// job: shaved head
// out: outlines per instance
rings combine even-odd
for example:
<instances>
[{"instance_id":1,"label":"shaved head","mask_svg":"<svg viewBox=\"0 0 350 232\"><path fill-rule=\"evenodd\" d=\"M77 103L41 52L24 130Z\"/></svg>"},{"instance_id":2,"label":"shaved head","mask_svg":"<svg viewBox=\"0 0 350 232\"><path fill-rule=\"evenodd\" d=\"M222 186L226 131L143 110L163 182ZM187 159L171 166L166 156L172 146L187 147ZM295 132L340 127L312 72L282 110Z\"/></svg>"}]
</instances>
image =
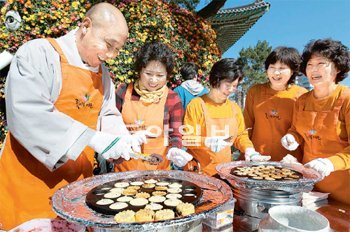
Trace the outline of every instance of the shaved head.
<instances>
[{"instance_id":1,"label":"shaved head","mask_svg":"<svg viewBox=\"0 0 350 232\"><path fill-rule=\"evenodd\" d=\"M91 66L96 66L108 59L113 59L118 55L128 36L128 28L127 23L122 13L114 5L107 3L98 3L89 9L76 34L76 40L78 51L83 61L87 63Z\"/></svg>"},{"instance_id":2,"label":"shaved head","mask_svg":"<svg viewBox=\"0 0 350 232\"><path fill-rule=\"evenodd\" d=\"M88 17L92 20L94 26L98 27L103 26L107 24L114 24L114 26L118 23L118 27L122 27L122 29L126 29L127 31L127 24L125 19L123 15L114 5L107 3L100 3L91 7L85 16Z\"/></svg>"}]
</instances>

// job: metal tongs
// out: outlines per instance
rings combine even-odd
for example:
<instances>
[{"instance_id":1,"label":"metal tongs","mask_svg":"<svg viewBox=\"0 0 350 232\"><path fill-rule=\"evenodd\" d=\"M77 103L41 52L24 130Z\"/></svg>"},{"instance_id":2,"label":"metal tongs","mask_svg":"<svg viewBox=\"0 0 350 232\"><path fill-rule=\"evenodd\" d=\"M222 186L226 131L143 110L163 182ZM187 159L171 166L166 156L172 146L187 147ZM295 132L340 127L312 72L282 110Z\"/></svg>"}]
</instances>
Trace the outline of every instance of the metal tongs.
<instances>
[{"instance_id":1,"label":"metal tongs","mask_svg":"<svg viewBox=\"0 0 350 232\"><path fill-rule=\"evenodd\" d=\"M229 143L233 141L231 140L235 137L232 136L228 136L230 137L224 139L224 141ZM243 134L247 131L251 130L253 128L247 128L240 133L235 136L237 137Z\"/></svg>"},{"instance_id":2,"label":"metal tongs","mask_svg":"<svg viewBox=\"0 0 350 232\"><path fill-rule=\"evenodd\" d=\"M224 139L225 142L230 143L232 141L233 137L234 136L229 136L229 137Z\"/></svg>"},{"instance_id":3,"label":"metal tongs","mask_svg":"<svg viewBox=\"0 0 350 232\"><path fill-rule=\"evenodd\" d=\"M162 162L163 161L163 157L161 155L153 153L151 154L146 154L139 152L132 152L128 155L130 155L130 158L137 159L139 159L150 163L156 165ZM157 135L152 133L149 131L132 131L130 132L131 134L138 133L144 133L147 139L152 138L156 138L157 136Z\"/></svg>"},{"instance_id":4,"label":"metal tongs","mask_svg":"<svg viewBox=\"0 0 350 232\"><path fill-rule=\"evenodd\" d=\"M130 158L136 159L140 159L150 163L156 165L162 162L163 161L163 157L161 155L157 154L145 154L137 152L132 152L134 153L130 153Z\"/></svg>"}]
</instances>

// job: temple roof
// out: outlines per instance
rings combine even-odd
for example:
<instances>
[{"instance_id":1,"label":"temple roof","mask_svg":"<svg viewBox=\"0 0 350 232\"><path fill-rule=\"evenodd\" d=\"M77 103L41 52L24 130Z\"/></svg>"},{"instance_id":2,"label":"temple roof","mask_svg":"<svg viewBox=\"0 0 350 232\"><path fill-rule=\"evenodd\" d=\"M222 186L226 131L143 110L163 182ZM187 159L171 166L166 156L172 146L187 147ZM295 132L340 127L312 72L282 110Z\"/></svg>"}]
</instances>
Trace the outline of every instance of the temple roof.
<instances>
[{"instance_id":1,"label":"temple roof","mask_svg":"<svg viewBox=\"0 0 350 232\"><path fill-rule=\"evenodd\" d=\"M208 18L208 19L217 33L217 41L220 48L223 54L227 50L245 34L258 20L261 17L269 10L270 4L261 0L257 0L251 4L234 8L230 8L219 10L215 16Z\"/></svg>"}]
</instances>

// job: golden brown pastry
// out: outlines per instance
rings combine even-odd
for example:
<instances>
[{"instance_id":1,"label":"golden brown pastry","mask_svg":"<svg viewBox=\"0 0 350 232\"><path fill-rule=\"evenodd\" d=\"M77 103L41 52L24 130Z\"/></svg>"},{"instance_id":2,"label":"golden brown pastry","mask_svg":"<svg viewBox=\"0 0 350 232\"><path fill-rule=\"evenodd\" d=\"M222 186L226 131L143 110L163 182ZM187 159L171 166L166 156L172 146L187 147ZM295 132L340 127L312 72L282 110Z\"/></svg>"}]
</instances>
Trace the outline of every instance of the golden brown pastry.
<instances>
[{"instance_id":1,"label":"golden brown pastry","mask_svg":"<svg viewBox=\"0 0 350 232\"><path fill-rule=\"evenodd\" d=\"M139 193L138 193L134 196L137 198L146 198L146 199L150 197L150 194L146 192L141 192Z\"/></svg>"},{"instance_id":2,"label":"golden brown pastry","mask_svg":"<svg viewBox=\"0 0 350 232\"><path fill-rule=\"evenodd\" d=\"M165 196L167 193L163 191L155 191L151 193L153 194L151 195L156 196Z\"/></svg>"},{"instance_id":3,"label":"golden brown pastry","mask_svg":"<svg viewBox=\"0 0 350 232\"><path fill-rule=\"evenodd\" d=\"M126 196L131 196L136 194L137 192L137 190L131 189L125 189L122 194Z\"/></svg>"},{"instance_id":4,"label":"golden brown pastry","mask_svg":"<svg viewBox=\"0 0 350 232\"><path fill-rule=\"evenodd\" d=\"M175 218L175 215L173 211L169 209L162 209L164 210L160 210L156 212L155 216L155 220L167 220Z\"/></svg>"},{"instance_id":5,"label":"golden brown pastry","mask_svg":"<svg viewBox=\"0 0 350 232\"><path fill-rule=\"evenodd\" d=\"M135 217L136 222L144 222L153 221L155 216L155 212L153 210L146 208L147 209L142 209L136 212Z\"/></svg>"},{"instance_id":6,"label":"golden brown pastry","mask_svg":"<svg viewBox=\"0 0 350 232\"><path fill-rule=\"evenodd\" d=\"M179 215L184 216L185 216L195 213L195 208L193 204L189 203L181 203L176 206L176 209Z\"/></svg>"},{"instance_id":7,"label":"golden brown pastry","mask_svg":"<svg viewBox=\"0 0 350 232\"><path fill-rule=\"evenodd\" d=\"M156 185L155 190L160 191L165 191L169 188L168 187L164 186L157 186Z\"/></svg>"},{"instance_id":8,"label":"golden brown pastry","mask_svg":"<svg viewBox=\"0 0 350 232\"><path fill-rule=\"evenodd\" d=\"M127 211L118 212L120 213L116 214L114 218L116 222L121 223L130 223L135 222L135 212L131 210L125 210Z\"/></svg>"},{"instance_id":9,"label":"golden brown pastry","mask_svg":"<svg viewBox=\"0 0 350 232\"><path fill-rule=\"evenodd\" d=\"M141 186L144 188L151 189L155 187L155 184L151 183L146 183Z\"/></svg>"}]
</instances>

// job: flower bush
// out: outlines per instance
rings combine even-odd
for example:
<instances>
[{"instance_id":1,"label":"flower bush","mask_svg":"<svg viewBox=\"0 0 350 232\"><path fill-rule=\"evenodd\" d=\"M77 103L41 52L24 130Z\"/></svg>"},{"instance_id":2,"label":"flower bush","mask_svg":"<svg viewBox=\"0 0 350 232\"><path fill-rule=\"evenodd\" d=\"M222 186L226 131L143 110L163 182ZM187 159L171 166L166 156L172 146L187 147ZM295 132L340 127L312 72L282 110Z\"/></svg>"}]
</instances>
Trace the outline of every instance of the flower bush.
<instances>
[{"instance_id":1,"label":"flower bush","mask_svg":"<svg viewBox=\"0 0 350 232\"><path fill-rule=\"evenodd\" d=\"M155 40L160 40L171 47L175 55L175 74L171 79L169 83L170 87L175 87L181 82L178 71L182 64L188 61L195 62L199 67L199 73L204 84L207 82L207 75L214 62L218 60L221 55L220 51L216 42L216 33L211 27L209 23L192 12L173 4L169 4L161 0L149 0L145 1L137 0L109 0L110 3L118 7L124 15L128 23L129 29L129 37L125 45L116 59L107 61L111 75L115 82L124 82L128 83L134 80L137 75L134 70L134 52L138 50L145 42ZM79 25L79 21L83 18L86 12L91 6L100 1L92 0L81 0L77 1L61 0L44 0L40 1L28 0L8 0L1 9L0 24L0 54L3 49L15 54L19 46L28 41L36 38L53 37L58 37L66 33ZM9 31L5 25L5 15L9 10L18 11L22 19L20 27L15 31Z\"/></svg>"},{"instance_id":2,"label":"flower bush","mask_svg":"<svg viewBox=\"0 0 350 232\"><path fill-rule=\"evenodd\" d=\"M44 0L42 1L20 0L7 0L4 6L1 10L0 27L0 48L8 51L12 53L16 52L19 46L28 41L36 38L53 37L57 37L62 35L78 25L79 20L85 15L87 9L91 7L91 2L85 0L73 1L62 0L48 1ZM19 29L15 31L10 31L6 29L4 21L5 21L5 15L9 10L18 11L22 19L22 23Z\"/></svg>"}]
</instances>

